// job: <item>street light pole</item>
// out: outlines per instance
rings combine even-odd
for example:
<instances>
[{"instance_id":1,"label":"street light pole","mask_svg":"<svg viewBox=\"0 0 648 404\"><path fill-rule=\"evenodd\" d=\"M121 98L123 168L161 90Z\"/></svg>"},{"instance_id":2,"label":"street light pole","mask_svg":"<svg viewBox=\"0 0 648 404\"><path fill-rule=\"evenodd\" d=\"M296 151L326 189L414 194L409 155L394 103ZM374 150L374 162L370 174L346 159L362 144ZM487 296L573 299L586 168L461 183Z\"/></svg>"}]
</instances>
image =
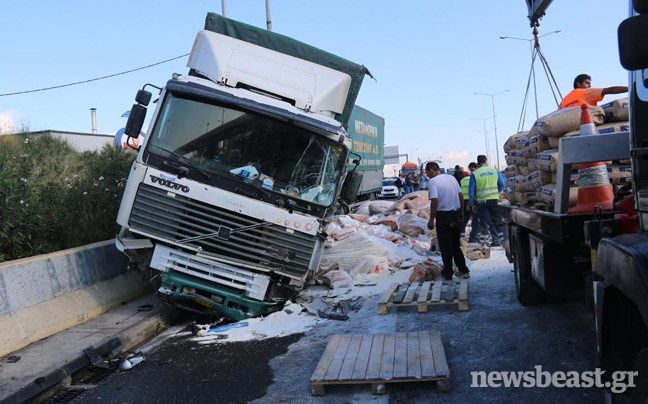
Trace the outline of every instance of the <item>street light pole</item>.
<instances>
[{"instance_id":1,"label":"street light pole","mask_svg":"<svg viewBox=\"0 0 648 404\"><path fill-rule=\"evenodd\" d=\"M415 160L414 151L418 151L418 148L414 148L416 149L410 149L411 160L408 159L408 161L414 162Z\"/></svg>"},{"instance_id":2,"label":"street light pole","mask_svg":"<svg viewBox=\"0 0 648 404\"><path fill-rule=\"evenodd\" d=\"M496 115L495 109L494 98L497 94L498 95L511 90L507 89L497 93L491 94L480 93L476 92L473 94L478 95L490 96L491 98L492 104L492 108L493 116L492 116L494 123L495 144L496 148L496 155L497 161L496 168L499 172L500 163L499 154L498 138L497 134Z\"/></svg>"},{"instance_id":3,"label":"street light pole","mask_svg":"<svg viewBox=\"0 0 648 404\"><path fill-rule=\"evenodd\" d=\"M266 12L266 19L267 29L268 31L272 31L272 22L271 15L270 0L265 0Z\"/></svg>"},{"instance_id":4,"label":"street light pole","mask_svg":"<svg viewBox=\"0 0 648 404\"><path fill-rule=\"evenodd\" d=\"M481 120L483 123L484 130L483 131L485 137L486 153L487 158L490 162L489 145L486 128L486 123L484 122L493 117L489 117L487 118L482 119L480 118L470 118L473 120ZM480 132L482 131L477 131Z\"/></svg>"}]
</instances>

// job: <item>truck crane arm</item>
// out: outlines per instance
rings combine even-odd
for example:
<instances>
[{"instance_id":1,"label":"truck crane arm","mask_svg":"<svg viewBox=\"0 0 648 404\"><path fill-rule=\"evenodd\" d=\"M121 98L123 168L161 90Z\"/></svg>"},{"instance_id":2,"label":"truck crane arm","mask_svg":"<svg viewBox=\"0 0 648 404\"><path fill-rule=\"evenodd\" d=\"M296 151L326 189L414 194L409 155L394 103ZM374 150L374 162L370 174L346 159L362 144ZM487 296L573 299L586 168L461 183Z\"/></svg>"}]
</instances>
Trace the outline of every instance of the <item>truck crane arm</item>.
<instances>
[{"instance_id":1,"label":"truck crane arm","mask_svg":"<svg viewBox=\"0 0 648 404\"><path fill-rule=\"evenodd\" d=\"M539 21L545 14L546 10L552 2L554 0L526 0L527 6L529 11L528 18L529 18L531 27L535 27L539 26Z\"/></svg>"}]
</instances>

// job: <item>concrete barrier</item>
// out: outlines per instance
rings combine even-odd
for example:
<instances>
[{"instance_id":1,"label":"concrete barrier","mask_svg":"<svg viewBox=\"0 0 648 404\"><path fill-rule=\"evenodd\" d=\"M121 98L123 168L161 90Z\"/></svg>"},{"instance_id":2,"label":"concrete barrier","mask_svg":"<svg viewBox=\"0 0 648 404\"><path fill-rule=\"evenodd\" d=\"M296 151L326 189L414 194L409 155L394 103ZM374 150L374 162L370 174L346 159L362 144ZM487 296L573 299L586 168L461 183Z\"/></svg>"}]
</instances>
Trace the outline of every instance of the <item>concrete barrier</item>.
<instances>
[{"instance_id":1,"label":"concrete barrier","mask_svg":"<svg viewBox=\"0 0 648 404\"><path fill-rule=\"evenodd\" d=\"M0 357L32 343L95 317L125 302L138 297L154 288L151 284L142 281L137 273L127 273L128 259L114 247L114 239L81 247L29 258L12 261L0 264Z\"/></svg>"}]
</instances>

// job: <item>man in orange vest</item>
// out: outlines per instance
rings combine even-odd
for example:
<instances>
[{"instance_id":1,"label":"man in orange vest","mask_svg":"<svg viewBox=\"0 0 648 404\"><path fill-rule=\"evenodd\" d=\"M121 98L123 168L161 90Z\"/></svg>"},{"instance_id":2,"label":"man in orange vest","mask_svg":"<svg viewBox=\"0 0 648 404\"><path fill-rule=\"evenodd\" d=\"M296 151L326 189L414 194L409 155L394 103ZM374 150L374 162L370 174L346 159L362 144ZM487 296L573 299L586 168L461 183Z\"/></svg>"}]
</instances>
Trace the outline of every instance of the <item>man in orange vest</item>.
<instances>
[{"instance_id":1,"label":"man in orange vest","mask_svg":"<svg viewBox=\"0 0 648 404\"><path fill-rule=\"evenodd\" d=\"M628 86L618 86L603 88L591 88L591 76L584 74L579 74L574 81L574 90L565 96L560 105L560 109L575 107L580 107L583 103L592 106L597 106L598 101L602 101L605 95L614 94L619 94L628 92Z\"/></svg>"}]
</instances>

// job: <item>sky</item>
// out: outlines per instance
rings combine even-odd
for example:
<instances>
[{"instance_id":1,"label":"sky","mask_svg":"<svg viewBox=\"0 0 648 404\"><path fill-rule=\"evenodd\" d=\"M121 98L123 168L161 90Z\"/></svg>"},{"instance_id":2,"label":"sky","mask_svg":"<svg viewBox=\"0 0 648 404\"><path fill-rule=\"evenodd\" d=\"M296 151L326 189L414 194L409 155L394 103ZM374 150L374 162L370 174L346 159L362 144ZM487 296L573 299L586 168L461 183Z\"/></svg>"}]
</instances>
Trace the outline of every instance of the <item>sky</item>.
<instances>
[{"instance_id":1,"label":"sky","mask_svg":"<svg viewBox=\"0 0 648 404\"><path fill-rule=\"evenodd\" d=\"M366 77L356 103L386 119L385 144L409 155L411 161L440 159L447 168L456 164L466 166L480 154L486 154L486 128L492 165L496 159L492 98L473 93L499 94L494 97L500 163L504 165L503 143L517 131L531 63L530 42L499 37L532 38L525 0L477 0L451 1L429 0L390 1L382 0L270 0L273 30L367 66L376 80ZM3 4L0 36L3 40L0 82L0 132L51 130L91 133L90 108L96 108L98 133L111 134L124 127L126 119L120 116L131 107L136 93L146 82L162 87L173 73L187 73L186 57L124 75L51 90L8 96L3 94L39 89L102 77L150 65L189 53L197 31L203 28L207 11L222 13L221 1L190 0L183 2L159 0L122 1L32 0ZM563 96L570 92L575 75L589 73L595 88L627 84L627 74L619 64L616 30L629 11L627 3L604 0L554 0L539 27L540 35L560 30L539 40ZM227 17L265 28L265 0L227 0ZM557 109L544 72L536 65L539 116ZM534 102L530 101L524 127L527 131L536 119ZM622 96L607 96L608 101Z\"/></svg>"}]
</instances>

